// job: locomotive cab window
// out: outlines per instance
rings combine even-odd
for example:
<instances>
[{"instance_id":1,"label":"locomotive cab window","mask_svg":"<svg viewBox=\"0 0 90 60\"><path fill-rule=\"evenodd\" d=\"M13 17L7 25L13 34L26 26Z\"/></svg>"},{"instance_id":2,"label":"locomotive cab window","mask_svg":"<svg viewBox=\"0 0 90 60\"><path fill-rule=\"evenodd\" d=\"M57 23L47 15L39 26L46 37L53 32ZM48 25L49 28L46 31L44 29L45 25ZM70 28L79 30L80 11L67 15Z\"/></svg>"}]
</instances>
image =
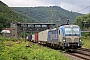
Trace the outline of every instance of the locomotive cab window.
<instances>
[{"instance_id":1,"label":"locomotive cab window","mask_svg":"<svg viewBox=\"0 0 90 60\"><path fill-rule=\"evenodd\" d=\"M72 28L68 28L70 27L66 28L65 29L65 34L72 34Z\"/></svg>"},{"instance_id":2,"label":"locomotive cab window","mask_svg":"<svg viewBox=\"0 0 90 60\"><path fill-rule=\"evenodd\" d=\"M79 28L75 28L75 26L72 30L73 34L80 34Z\"/></svg>"}]
</instances>

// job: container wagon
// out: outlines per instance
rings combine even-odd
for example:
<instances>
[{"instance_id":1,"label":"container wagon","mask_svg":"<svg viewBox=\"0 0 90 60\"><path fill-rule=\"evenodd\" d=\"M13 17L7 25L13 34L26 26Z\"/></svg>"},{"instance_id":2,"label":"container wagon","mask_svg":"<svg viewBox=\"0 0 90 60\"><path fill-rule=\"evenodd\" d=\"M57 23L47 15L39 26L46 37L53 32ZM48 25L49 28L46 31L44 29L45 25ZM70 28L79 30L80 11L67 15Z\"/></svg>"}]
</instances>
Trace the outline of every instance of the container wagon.
<instances>
[{"instance_id":1,"label":"container wagon","mask_svg":"<svg viewBox=\"0 0 90 60\"><path fill-rule=\"evenodd\" d=\"M34 42L37 43L38 41L38 33L36 33L34 37L35 37Z\"/></svg>"},{"instance_id":2,"label":"container wagon","mask_svg":"<svg viewBox=\"0 0 90 60\"><path fill-rule=\"evenodd\" d=\"M32 35L28 36L27 35L27 40L30 41L32 40Z\"/></svg>"},{"instance_id":3,"label":"container wagon","mask_svg":"<svg viewBox=\"0 0 90 60\"><path fill-rule=\"evenodd\" d=\"M47 30L39 32L38 35L38 43L42 44L46 44L47 43L48 33L49 30L47 28Z\"/></svg>"},{"instance_id":4,"label":"container wagon","mask_svg":"<svg viewBox=\"0 0 90 60\"><path fill-rule=\"evenodd\" d=\"M32 35L32 40L30 41L34 42L35 38L35 34Z\"/></svg>"}]
</instances>

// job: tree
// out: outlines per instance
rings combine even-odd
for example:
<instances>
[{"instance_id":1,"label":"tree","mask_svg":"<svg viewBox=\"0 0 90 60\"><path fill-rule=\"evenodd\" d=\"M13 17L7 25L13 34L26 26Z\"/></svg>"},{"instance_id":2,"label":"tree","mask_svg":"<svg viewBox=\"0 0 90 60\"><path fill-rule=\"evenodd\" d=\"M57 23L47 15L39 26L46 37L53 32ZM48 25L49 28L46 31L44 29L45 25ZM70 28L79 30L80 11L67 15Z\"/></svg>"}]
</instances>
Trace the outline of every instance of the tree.
<instances>
[{"instance_id":1,"label":"tree","mask_svg":"<svg viewBox=\"0 0 90 60\"><path fill-rule=\"evenodd\" d=\"M82 28L80 29L90 29L90 13L88 14L77 17L75 21L74 20L74 24L78 25Z\"/></svg>"}]
</instances>

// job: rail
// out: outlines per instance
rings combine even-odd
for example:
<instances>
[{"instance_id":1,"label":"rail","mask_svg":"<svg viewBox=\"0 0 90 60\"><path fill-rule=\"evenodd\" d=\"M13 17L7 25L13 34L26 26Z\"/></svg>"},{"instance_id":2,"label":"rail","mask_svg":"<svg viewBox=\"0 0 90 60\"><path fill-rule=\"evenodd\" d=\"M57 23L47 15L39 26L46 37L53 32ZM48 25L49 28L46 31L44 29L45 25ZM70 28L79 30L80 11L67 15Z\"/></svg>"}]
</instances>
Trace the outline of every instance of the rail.
<instances>
[{"instance_id":1,"label":"rail","mask_svg":"<svg viewBox=\"0 0 90 60\"><path fill-rule=\"evenodd\" d=\"M84 60L90 60L90 49L82 48L79 49L72 53L71 52L67 52L65 53L73 56L74 56L78 58L80 58Z\"/></svg>"}]
</instances>

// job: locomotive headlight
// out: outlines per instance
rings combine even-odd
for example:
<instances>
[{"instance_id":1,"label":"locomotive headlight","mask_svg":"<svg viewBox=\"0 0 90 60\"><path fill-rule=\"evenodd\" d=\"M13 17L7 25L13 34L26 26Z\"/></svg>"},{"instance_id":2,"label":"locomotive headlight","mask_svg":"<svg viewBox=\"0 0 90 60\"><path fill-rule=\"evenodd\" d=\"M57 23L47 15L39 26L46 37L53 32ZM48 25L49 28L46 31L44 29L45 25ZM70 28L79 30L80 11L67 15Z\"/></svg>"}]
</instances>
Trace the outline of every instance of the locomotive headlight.
<instances>
[{"instance_id":1,"label":"locomotive headlight","mask_svg":"<svg viewBox=\"0 0 90 60\"><path fill-rule=\"evenodd\" d=\"M79 40L81 43L81 38Z\"/></svg>"},{"instance_id":2,"label":"locomotive headlight","mask_svg":"<svg viewBox=\"0 0 90 60\"><path fill-rule=\"evenodd\" d=\"M64 38L63 42L67 41L65 40Z\"/></svg>"},{"instance_id":3,"label":"locomotive headlight","mask_svg":"<svg viewBox=\"0 0 90 60\"><path fill-rule=\"evenodd\" d=\"M81 38L79 41L81 42Z\"/></svg>"},{"instance_id":4,"label":"locomotive headlight","mask_svg":"<svg viewBox=\"0 0 90 60\"><path fill-rule=\"evenodd\" d=\"M65 36L64 38L63 36L63 42L67 41L66 40Z\"/></svg>"}]
</instances>

